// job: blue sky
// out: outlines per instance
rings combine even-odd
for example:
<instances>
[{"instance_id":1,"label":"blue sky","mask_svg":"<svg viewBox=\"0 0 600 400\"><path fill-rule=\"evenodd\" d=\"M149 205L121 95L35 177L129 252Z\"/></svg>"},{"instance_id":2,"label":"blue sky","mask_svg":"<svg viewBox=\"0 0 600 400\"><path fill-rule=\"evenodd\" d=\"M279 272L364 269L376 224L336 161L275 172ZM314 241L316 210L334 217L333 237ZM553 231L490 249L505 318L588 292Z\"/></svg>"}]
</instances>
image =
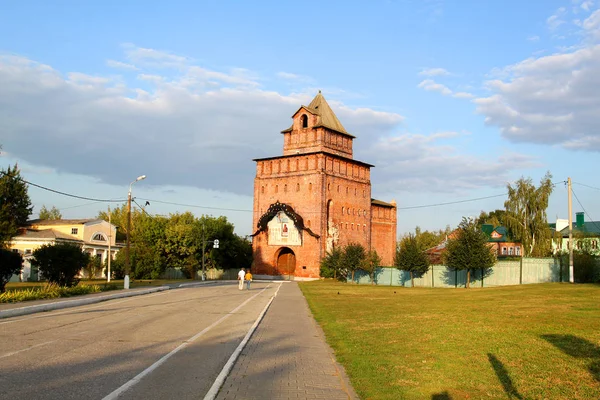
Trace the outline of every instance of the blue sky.
<instances>
[{"instance_id":1,"label":"blue sky","mask_svg":"<svg viewBox=\"0 0 600 400\"><path fill-rule=\"evenodd\" d=\"M596 1L574 0L533 2L501 1L372 1L239 2L229 1L120 2L38 1L4 2L0 4L0 135L2 168L18 161L26 180L56 190L96 199L125 199L129 183L143 173L149 178L134 185L134 197L151 200L147 211L156 215L189 210L196 214L225 215L242 235L252 232L253 159L281 155L283 144L280 131L289 126L291 114L321 90L347 130L355 136L354 158L376 165L372 171L373 197L398 203L398 233L457 225L462 217L503 207L504 196L433 207L409 208L505 194L507 184L525 176L537 183L548 170L558 184L550 200L548 219L567 218L567 192L562 182L570 176L575 183L574 212L586 210L588 219L600 220L600 181L598 175L600 144L600 9ZM58 207L66 218L92 217L109 204L67 197L30 187L35 217L42 205Z\"/></svg>"}]
</instances>

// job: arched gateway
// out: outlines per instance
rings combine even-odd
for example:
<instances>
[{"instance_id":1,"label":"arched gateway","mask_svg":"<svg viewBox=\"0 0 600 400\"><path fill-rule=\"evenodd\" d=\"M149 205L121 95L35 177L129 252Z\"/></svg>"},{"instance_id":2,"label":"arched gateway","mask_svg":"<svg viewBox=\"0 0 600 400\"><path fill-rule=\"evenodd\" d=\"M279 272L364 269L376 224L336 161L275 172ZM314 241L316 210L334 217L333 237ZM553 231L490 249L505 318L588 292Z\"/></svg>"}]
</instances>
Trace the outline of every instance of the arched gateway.
<instances>
[{"instance_id":1,"label":"arched gateway","mask_svg":"<svg viewBox=\"0 0 600 400\"><path fill-rule=\"evenodd\" d=\"M296 266L296 257L294 251L287 247L282 247L277 253L276 266L276 270L277 274L282 276L285 279L290 280L294 278Z\"/></svg>"}]
</instances>

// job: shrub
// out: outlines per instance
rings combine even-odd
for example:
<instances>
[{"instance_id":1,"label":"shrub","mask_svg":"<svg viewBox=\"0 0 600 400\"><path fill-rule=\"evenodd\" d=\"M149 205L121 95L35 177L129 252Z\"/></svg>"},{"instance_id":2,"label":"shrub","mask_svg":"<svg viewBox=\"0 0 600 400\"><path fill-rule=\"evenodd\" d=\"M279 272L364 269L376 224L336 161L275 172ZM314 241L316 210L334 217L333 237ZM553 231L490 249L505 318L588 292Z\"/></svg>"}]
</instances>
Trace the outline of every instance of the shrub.
<instances>
[{"instance_id":1,"label":"shrub","mask_svg":"<svg viewBox=\"0 0 600 400\"><path fill-rule=\"evenodd\" d=\"M14 274L20 274L22 267L22 258L20 254L11 251L7 249L0 248L0 293L3 293L5 290L5 286Z\"/></svg>"},{"instance_id":2,"label":"shrub","mask_svg":"<svg viewBox=\"0 0 600 400\"><path fill-rule=\"evenodd\" d=\"M42 287L23 290L5 292L0 294L0 303L10 303L33 300L49 299L94 293L102 291L98 285L81 285L74 287L60 287L55 284L49 284Z\"/></svg>"},{"instance_id":3,"label":"shrub","mask_svg":"<svg viewBox=\"0 0 600 400\"><path fill-rule=\"evenodd\" d=\"M31 266L37 266L39 270L48 281L56 284L62 287L71 287L76 285L80 281L76 277L82 268L88 264L90 258L88 254L83 252L79 246L66 243L59 243L50 245L44 245L34 251Z\"/></svg>"}]
</instances>

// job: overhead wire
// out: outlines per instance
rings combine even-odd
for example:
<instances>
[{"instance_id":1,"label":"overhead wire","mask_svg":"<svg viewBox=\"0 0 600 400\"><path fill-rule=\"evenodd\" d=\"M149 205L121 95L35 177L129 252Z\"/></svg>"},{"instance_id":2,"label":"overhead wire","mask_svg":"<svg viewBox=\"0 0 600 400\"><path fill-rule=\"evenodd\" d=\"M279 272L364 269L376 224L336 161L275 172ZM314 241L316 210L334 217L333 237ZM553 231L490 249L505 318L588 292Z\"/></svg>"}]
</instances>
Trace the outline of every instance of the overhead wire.
<instances>
[{"instance_id":1,"label":"overhead wire","mask_svg":"<svg viewBox=\"0 0 600 400\"><path fill-rule=\"evenodd\" d=\"M584 207L574 191L573 191L571 187L571 193L572 191L573 195L579 204L585 214L590 220L590 222L594 224L594 225L600 232L600 228L597 224L596 221L594 221Z\"/></svg>"}]
</instances>

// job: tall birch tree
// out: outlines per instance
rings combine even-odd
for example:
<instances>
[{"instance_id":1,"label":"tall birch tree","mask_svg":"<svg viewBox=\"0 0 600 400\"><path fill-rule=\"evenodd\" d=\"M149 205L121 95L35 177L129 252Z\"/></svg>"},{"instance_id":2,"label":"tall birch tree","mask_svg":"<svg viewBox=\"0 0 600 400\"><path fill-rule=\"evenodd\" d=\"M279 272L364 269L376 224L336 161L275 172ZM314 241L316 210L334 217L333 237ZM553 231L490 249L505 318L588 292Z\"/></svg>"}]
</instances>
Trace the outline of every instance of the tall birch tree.
<instances>
[{"instance_id":1,"label":"tall birch tree","mask_svg":"<svg viewBox=\"0 0 600 400\"><path fill-rule=\"evenodd\" d=\"M552 176L548 171L536 188L531 179L520 178L514 185L507 184L508 198L505 202L506 213L505 222L512 234L514 240L522 243L524 256L532 256L537 257L546 256L551 249L552 234L548 225L546 212L550 195L553 191Z\"/></svg>"}]
</instances>

